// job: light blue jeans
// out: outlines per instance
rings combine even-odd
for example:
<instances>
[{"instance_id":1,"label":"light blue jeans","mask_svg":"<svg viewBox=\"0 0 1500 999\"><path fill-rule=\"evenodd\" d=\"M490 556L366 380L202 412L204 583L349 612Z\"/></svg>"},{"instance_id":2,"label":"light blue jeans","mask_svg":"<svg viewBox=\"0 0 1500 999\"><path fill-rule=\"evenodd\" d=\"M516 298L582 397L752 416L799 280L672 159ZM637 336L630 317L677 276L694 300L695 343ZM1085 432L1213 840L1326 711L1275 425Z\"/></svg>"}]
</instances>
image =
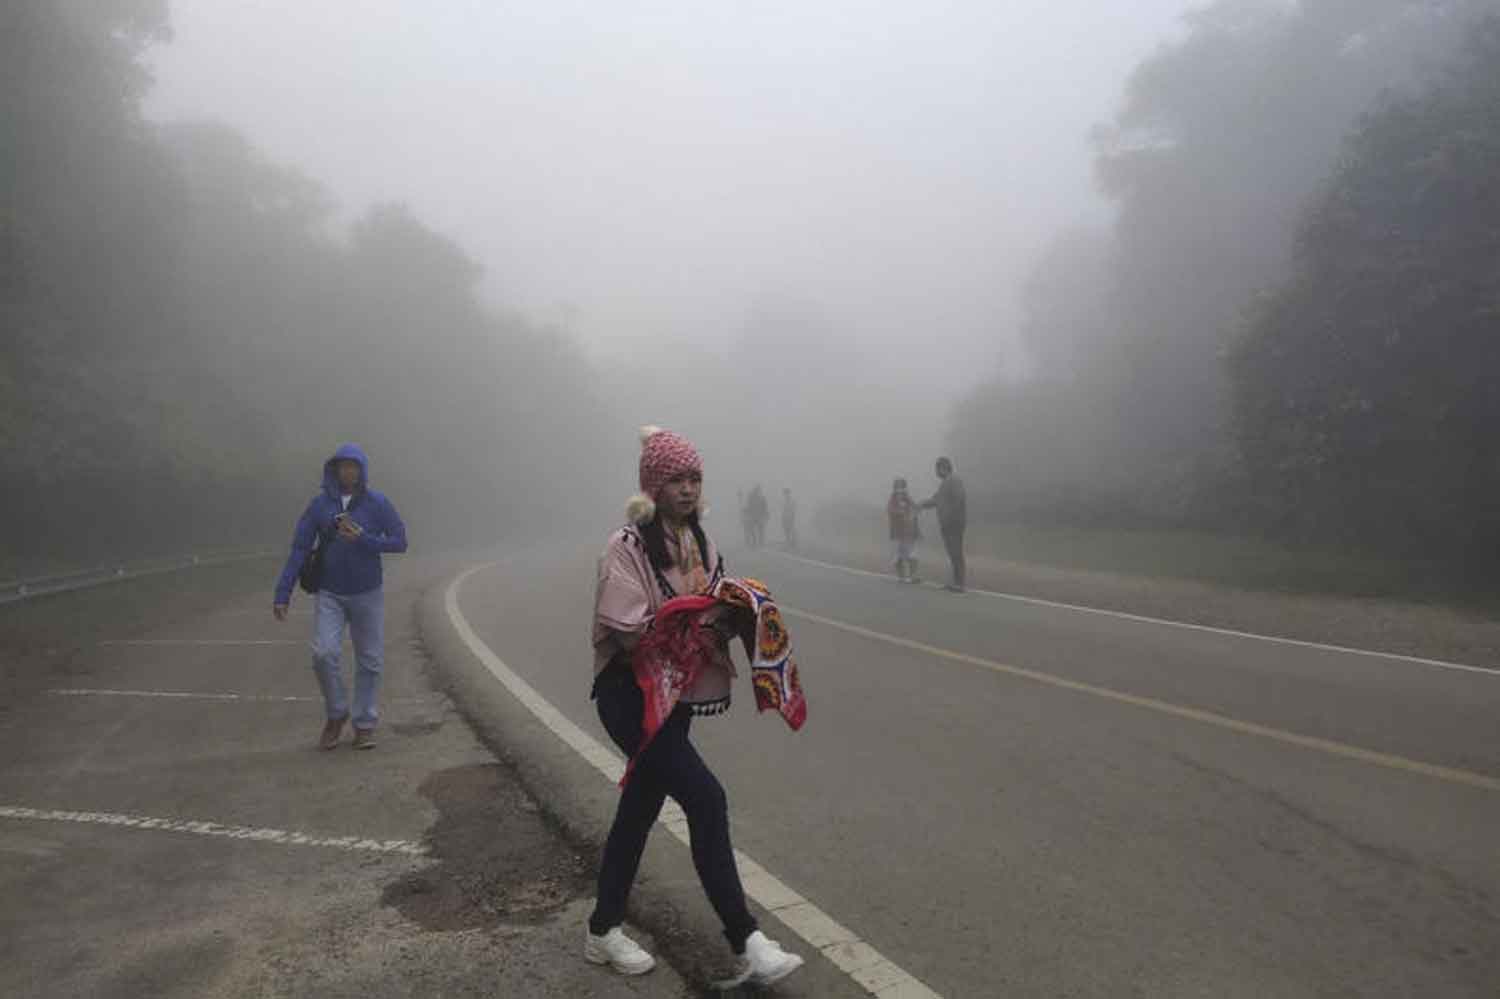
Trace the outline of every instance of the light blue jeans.
<instances>
[{"instance_id":1,"label":"light blue jeans","mask_svg":"<svg viewBox=\"0 0 1500 999\"><path fill-rule=\"evenodd\" d=\"M351 635L356 657L353 715L355 729L374 729L379 719L377 700L383 665L383 588L378 588L356 595L341 595L324 590L317 593L312 644L313 668L324 698L327 718L333 720L349 717L350 709L341 670L341 653L346 624Z\"/></svg>"}]
</instances>

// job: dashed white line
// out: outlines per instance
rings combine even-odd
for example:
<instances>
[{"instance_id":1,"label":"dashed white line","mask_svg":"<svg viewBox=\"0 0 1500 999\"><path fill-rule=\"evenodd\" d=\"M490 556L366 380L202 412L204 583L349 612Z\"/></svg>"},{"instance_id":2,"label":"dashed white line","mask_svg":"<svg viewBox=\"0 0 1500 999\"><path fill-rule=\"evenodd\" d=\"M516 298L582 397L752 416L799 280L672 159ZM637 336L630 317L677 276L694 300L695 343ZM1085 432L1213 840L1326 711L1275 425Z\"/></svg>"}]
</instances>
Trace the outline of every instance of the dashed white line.
<instances>
[{"instance_id":1,"label":"dashed white line","mask_svg":"<svg viewBox=\"0 0 1500 999\"><path fill-rule=\"evenodd\" d=\"M1009 593L970 588L969 593L997 599L1033 605L1110 617L1117 619L1207 633L1242 639L1300 647L1341 654L1385 659L1451 670L1500 676L1500 667L1477 666L1429 658L1316 642L1205 625L1177 620L1160 618L1107 609L1061 602ZM869 578L892 579L890 575L771 550L770 554L796 562Z\"/></svg>"},{"instance_id":2,"label":"dashed white line","mask_svg":"<svg viewBox=\"0 0 1500 999\"><path fill-rule=\"evenodd\" d=\"M78 688L47 689L46 694L57 696L86 697L98 696L210 700L223 701L292 702L305 702L322 701L319 697L260 695L233 693L211 693L179 691L103 689Z\"/></svg>"},{"instance_id":3,"label":"dashed white line","mask_svg":"<svg viewBox=\"0 0 1500 999\"><path fill-rule=\"evenodd\" d=\"M351 852L365 852L423 857L428 855L427 847L405 840L378 840L355 836L336 837L269 828L228 825L211 822L105 812L44 809L0 804L0 818L109 826L186 834L287 845L336 849Z\"/></svg>"},{"instance_id":4,"label":"dashed white line","mask_svg":"<svg viewBox=\"0 0 1500 999\"><path fill-rule=\"evenodd\" d=\"M887 999L942 999L937 993L874 949L744 853L736 849L736 858L746 893L872 995ZM498 564L492 562L466 570L449 584L444 599L446 613L463 642L505 688L557 736L613 783L617 783L625 770L622 759L559 712L539 693L506 665L472 629L458 606L458 594L463 583L474 574ZM686 846L691 842L685 815L675 803L667 802L658 822Z\"/></svg>"},{"instance_id":5,"label":"dashed white line","mask_svg":"<svg viewBox=\"0 0 1500 999\"><path fill-rule=\"evenodd\" d=\"M214 616L251 616L269 620L271 616L271 607L259 607L249 608L243 607L219 610L214 612ZM288 616L293 617L314 617L314 612L310 609L304 609L298 606L293 606L288 608Z\"/></svg>"},{"instance_id":6,"label":"dashed white line","mask_svg":"<svg viewBox=\"0 0 1500 999\"><path fill-rule=\"evenodd\" d=\"M43 691L48 695L70 697L121 697L219 701L234 702L291 703L324 703L320 697L283 695L262 695L233 692L206 692L129 689L77 688L53 688ZM433 698L414 696L381 698L383 703L425 704L433 702Z\"/></svg>"},{"instance_id":7,"label":"dashed white line","mask_svg":"<svg viewBox=\"0 0 1500 999\"><path fill-rule=\"evenodd\" d=\"M1019 667L882 632L804 611L780 602L781 613L866 638L947 660L1080 693L1331 755L1492 791L1500 791L1500 777L1440 765L1247 721L1214 712L1074 680L1041 671Z\"/></svg>"},{"instance_id":8,"label":"dashed white line","mask_svg":"<svg viewBox=\"0 0 1500 999\"><path fill-rule=\"evenodd\" d=\"M157 639L153 640L107 640L97 643L102 647L136 646L141 647L197 646L291 646L308 644L306 640L273 640L209 639Z\"/></svg>"}]
</instances>

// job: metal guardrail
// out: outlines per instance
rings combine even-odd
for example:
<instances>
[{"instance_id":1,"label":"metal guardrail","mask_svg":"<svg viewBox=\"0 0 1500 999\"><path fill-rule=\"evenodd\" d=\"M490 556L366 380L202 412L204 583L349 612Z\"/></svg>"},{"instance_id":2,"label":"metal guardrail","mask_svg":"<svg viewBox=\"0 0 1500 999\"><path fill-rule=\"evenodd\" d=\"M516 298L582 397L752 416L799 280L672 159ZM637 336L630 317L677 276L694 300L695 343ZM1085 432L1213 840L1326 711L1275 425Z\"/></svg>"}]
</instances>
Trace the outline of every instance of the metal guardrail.
<instances>
[{"instance_id":1,"label":"metal guardrail","mask_svg":"<svg viewBox=\"0 0 1500 999\"><path fill-rule=\"evenodd\" d=\"M71 591L200 566L215 566L270 557L280 554L276 549L235 550L193 554L109 565L54 574L0 582L0 604L6 604L45 595Z\"/></svg>"}]
</instances>

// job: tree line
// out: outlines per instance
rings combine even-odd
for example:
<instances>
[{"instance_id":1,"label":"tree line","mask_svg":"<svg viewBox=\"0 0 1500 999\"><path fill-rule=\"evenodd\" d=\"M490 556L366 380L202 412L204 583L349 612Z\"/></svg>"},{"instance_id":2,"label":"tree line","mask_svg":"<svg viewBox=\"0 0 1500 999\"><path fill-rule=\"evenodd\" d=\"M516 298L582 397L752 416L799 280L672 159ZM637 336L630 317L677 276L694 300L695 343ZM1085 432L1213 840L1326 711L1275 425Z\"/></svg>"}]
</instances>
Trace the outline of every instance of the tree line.
<instances>
[{"instance_id":1,"label":"tree line","mask_svg":"<svg viewBox=\"0 0 1500 999\"><path fill-rule=\"evenodd\" d=\"M1125 526L1186 526L1373 547L1398 555L1426 554L1494 575L1481 555L1500 541L1500 522L1490 509L1500 467L1486 436L1498 403L1491 385L1500 371L1500 187L1500 5L1491 0L1216 0L1190 15L1180 38L1156 51L1130 78L1117 116L1094 134L1096 175L1114 207L1113 225L1063 232L1037 263L1023 295L1020 337L1026 358L963 400L954 417L954 447L965 459L976 501L989 516Z\"/></svg>"},{"instance_id":2,"label":"tree line","mask_svg":"<svg viewBox=\"0 0 1500 999\"><path fill-rule=\"evenodd\" d=\"M0 560L102 558L280 539L318 482L322 460L342 438L371 442L373 478L401 503L415 536L430 544L494 539L525 523L522 509L564 516L604 419L585 358L567 336L483 303L480 268L459 246L400 205L377 205L344 226L326 189L293 169L270 162L234 129L211 121L155 125L141 111L151 80L141 57L171 35L165 0L19 0L0 14L0 399Z\"/></svg>"}]
</instances>

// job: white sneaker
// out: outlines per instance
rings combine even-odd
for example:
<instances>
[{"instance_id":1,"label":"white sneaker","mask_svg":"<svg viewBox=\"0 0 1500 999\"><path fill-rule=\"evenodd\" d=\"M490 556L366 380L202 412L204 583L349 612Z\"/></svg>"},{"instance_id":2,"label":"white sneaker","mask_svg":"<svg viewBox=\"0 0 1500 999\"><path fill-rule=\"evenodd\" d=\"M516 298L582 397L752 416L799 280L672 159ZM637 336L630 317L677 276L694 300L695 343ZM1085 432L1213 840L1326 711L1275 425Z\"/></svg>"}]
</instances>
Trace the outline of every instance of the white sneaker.
<instances>
[{"instance_id":1,"label":"white sneaker","mask_svg":"<svg viewBox=\"0 0 1500 999\"><path fill-rule=\"evenodd\" d=\"M644 975L655 967L655 959L636 943L625 935L619 927L615 927L602 936L597 936L588 930L584 956L590 964L607 965L620 974L628 976Z\"/></svg>"},{"instance_id":2,"label":"white sneaker","mask_svg":"<svg viewBox=\"0 0 1500 999\"><path fill-rule=\"evenodd\" d=\"M785 979L803 966L804 962L802 957L784 952L778 943L767 938L762 932L757 930L747 939L745 952L740 961L737 976L741 982L759 986L770 986Z\"/></svg>"}]
</instances>

